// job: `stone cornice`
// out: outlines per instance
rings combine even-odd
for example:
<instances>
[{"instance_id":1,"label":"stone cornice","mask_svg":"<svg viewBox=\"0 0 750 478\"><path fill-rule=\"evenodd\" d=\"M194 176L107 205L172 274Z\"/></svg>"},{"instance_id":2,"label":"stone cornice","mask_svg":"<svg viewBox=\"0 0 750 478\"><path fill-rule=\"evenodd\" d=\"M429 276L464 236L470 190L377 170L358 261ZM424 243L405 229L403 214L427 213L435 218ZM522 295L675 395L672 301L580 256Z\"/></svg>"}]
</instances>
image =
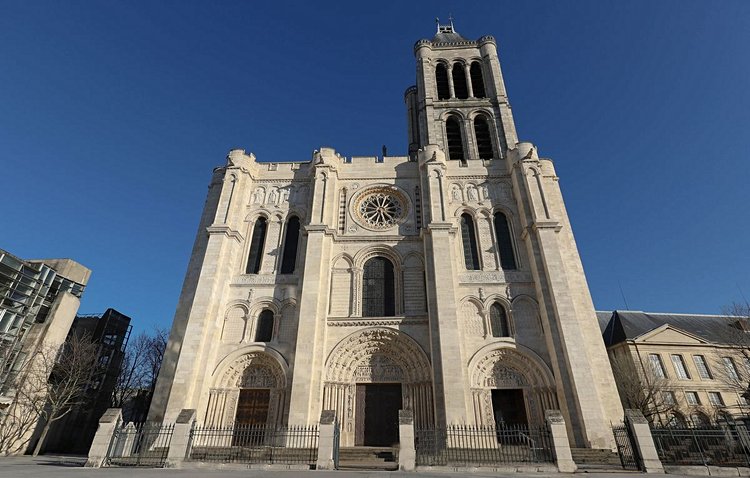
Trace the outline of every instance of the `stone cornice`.
<instances>
[{"instance_id":1,"label":"stone cornice","mask_svg":"<svg viewBox=\"0 0 750 478\"><path fill-rule=\"evenodd\" d=\"M244 274L236 276L231 279L230 286L259 285L297 285L299 280L297 276L292 274L287 275L267 274Z\"/></svg>"},{"instance_id":2,"label":"stone cornice","mask_svg":"<svg viewBox=\"0 0 750 478\"><path fill-rule=\"evenodd\" d=\"M413 325L425 325L429 322L427 316L421 316L407 317L329 317L327 320L327 325L337 327L361 327L384 326Z\"/></svg>"},{"instance_id":3,"label":"stone cornice","mask_svg":"<svg viewBox=\"0 0 750 478\"><path fill-rule=\"evenodd\" d=\"M232 238L236 240L241 243L245 239L240 232L232 229L228 226L223 225L219 226L212 226L214 225L207 227L206 231L209 235L222 234L227 237Z\"/></svg>"}]
</instances>

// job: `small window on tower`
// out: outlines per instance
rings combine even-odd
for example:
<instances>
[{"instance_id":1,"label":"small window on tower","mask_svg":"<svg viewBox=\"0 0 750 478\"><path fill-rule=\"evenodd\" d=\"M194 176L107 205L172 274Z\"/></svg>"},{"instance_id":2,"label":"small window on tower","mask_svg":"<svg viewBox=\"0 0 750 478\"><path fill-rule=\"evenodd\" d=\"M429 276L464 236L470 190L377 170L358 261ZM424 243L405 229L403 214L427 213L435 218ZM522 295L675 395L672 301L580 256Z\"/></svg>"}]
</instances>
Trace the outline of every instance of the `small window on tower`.
<instances>
[{"instance_id":1,"label":"small window on tower","mask_svg":"<svg viewBox=\"0 0 750 478\"><path fill-rule=\"evenodd\" d=\"M436 68L436 82L438 97L439 100L449 99L450 95L448 75L445 65L439 62Z\"/></svg>"},{"instance_id":2,"label":"small window on tower","mask_svg":"<svg viewBox=\"0 0 750 478\"><path fill-rule=\"evenodd\" d=\"M453 65L452 72L453 82L455 97L461 99L468 99L468 92L466 75L464 65L460 63L456 63Z\"/></svg>"},{"instance_id":3,"label":"small window on tower","mask_svg":"<svg viewBox=\"0 0 750 478\"><path fill-rule=\"evenodd\" d=\"M469 214L463 214L461 217L461 231L464 254L465 262L465 266L467 270L479 270L480 268L477 244L474 226L474 222L472 218Z\"/></svg>"},{"instance_id":4,"label":"small window on tower","mask_svg":"<svg viewBox=\"0 0 750 478\"><path fill-rule=\"evenodd\" d=\"M262 311L257 320L256 333L255 342L270 342L273 334L274 316L271 310L266 309Z\"/></svg>"},{"instance_id":5,"label":"small window on tower","mask_svg":"<svg viewBox=\"0 0 750 478\"><path fill-rule=\"evenodd\" d=\"M475 138L476 136L478 157L481 159L486 159L488 160L493 158L494 154L490 130L486 117L480 115L475 118L474 122Z\"/></svg>"},{"instance_id":6,"label":"small window on tower","mask_svg":"<svg viewBox=\"0 0 750 478\"><path fill-rule=\"evenodd\" d=\"M450 116L446 122L446 130L449 160L464 160L464 153L462 133L460 124L458 118L454 116Z\"/></svg>"}]
</instances>

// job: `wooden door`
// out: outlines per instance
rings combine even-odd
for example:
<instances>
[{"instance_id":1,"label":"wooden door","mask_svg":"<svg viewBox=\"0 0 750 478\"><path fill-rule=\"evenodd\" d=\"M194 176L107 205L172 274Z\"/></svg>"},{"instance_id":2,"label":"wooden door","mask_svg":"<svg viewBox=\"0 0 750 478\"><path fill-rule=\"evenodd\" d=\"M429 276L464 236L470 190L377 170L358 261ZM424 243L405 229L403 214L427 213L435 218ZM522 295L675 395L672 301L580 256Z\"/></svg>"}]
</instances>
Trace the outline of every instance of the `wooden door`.
<instances>
[{"instance_id":1,"label":"wooden door","mask_svg":"<svg viewBox=\"0 0 750 478\"><path fill-rule=\"evenodd\" d=\"M398 427L398 412L402 407L402 393L401 384L357 384L356 409L355 446L391 446L399 442Z\"/></svg>"}]
</instances>

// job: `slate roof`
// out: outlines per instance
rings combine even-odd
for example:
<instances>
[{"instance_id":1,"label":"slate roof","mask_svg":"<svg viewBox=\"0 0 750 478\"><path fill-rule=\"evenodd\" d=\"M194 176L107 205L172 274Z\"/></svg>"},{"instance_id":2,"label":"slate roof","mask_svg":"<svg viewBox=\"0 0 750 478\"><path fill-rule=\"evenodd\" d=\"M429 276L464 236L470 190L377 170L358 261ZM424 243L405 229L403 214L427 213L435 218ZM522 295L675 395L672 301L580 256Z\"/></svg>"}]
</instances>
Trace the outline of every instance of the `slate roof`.
<instances>
[{"instance_id":1,"label":"slate roof","mask_svg":"<svg viewBox=\"0 0 750 478\"><path fill-rule=\"evenodd\" d=\"M431 43L460 43L469 42L471 41L465 38L455 31L449 32L439 32L432 38Z\"/></svg>"},{"instance_id":2,"label":"slate roof","mask_svg":"<svg viewBox=\"0 0 750 478\"><path fill-rule=\"evenodd\" d=\"M732 316L665 313L656 313L637 311L615 311L611 312L597 312L597 316L606 347L626 340L633 339L641 336L666 324L714 343L726 343L732 335L744 333L739 329L731 326L742 318ZM604 318L609 315L609 319Z\"/></svg>"}]
</instances>

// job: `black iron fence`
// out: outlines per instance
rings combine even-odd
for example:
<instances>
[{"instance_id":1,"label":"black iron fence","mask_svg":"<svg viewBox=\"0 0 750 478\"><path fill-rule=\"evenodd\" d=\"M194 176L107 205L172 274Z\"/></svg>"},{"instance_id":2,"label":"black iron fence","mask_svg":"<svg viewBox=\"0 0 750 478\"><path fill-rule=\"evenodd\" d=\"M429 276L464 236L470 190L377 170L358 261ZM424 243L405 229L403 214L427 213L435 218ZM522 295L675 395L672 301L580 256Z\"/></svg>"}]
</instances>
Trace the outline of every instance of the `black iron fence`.
<instances>
[{"instance_id":1,"label":"black iron fence","mask_svg":"<svg viewBox=\"0 0 750 478\"><path fill-rule=\"evenodd\" d=\"M636 450L637 449L633 442L630 431L626 424L619 424L615 425L611 425L617 448L618 455L622 468L628 470L639 470L639 461Z\"/></svg>"},{"instance_id":2,"label":"black iron fence","mask_svg":"<svg viewBox=\"0 0 750 478\"><path fill-rule=\"evenodd\" d=\"M486 427L457 425L445 428L415 429L416 462L418 466L490 466L506 464L543 463L554 463L554 456L552 440L549 430L545 427L531 427L523 425L496 427Z\"/></svg>"},{"instance_id":3,"label":"black iron fence","mask_svg":"<svg viewBox=\"0 0 750 478\"><path fill-rule=\"evenodd\" d=\"M232 426L221 427L211 426L194 426L191 432L190 445L188 455L190 460L208 462L260 464L287 464L306 465L313 469L317 459L319 431L317 426L297 426L275 427L236 424Z\"/></svg>"},{"instance_id":4,"label":"black iron fence","mask_svg":"<svg viewBox=\"0 0 750 478\"><path fill-rule=\"evenodd\" d=\"M129 423L118 426L112 438L105 462L105 466L130 466L163 467L166 461L174 428L174 424L163 424L159 422L145 422L143 423Z\"/></svg>"},{"instance_id":5,"label":"black iron fence","mask_svg":"<svg viewBox=\"0 0 750 478\"><path fill-rule=\"evenodd\" d=\"M704 465L727 466L750 466L750 435L745 427L720 426L699 428L683 427L674 427L652 428L651 432L659 457L663 464L670 465Z\"/></svg>"}]
</instances>

